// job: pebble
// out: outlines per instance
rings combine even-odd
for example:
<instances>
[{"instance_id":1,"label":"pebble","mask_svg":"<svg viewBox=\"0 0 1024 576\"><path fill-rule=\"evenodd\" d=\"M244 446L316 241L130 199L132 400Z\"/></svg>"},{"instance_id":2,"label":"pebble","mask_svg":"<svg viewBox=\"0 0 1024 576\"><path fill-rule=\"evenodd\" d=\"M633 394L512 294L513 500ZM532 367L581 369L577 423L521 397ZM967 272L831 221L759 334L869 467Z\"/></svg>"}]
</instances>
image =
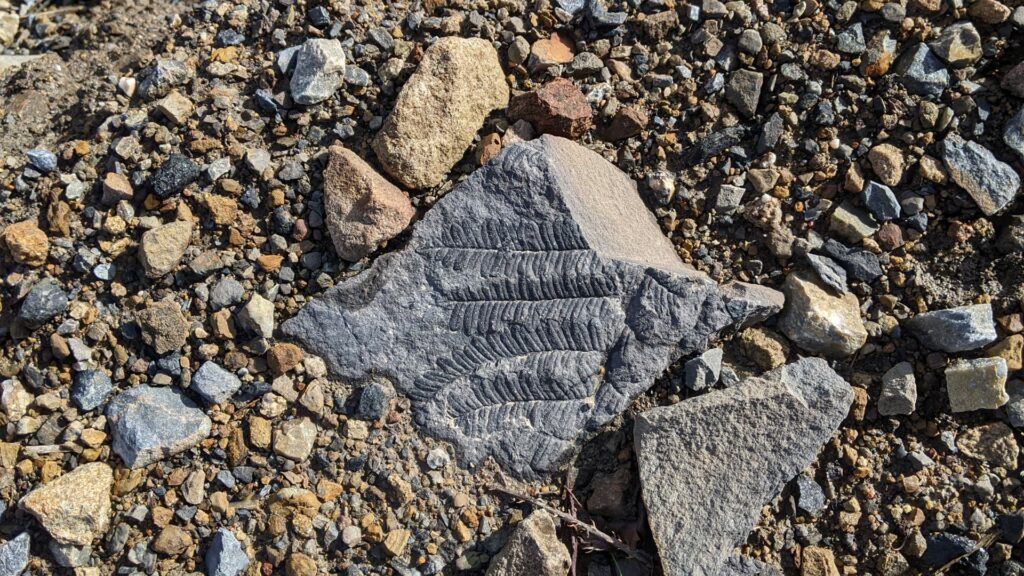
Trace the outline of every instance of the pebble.
<instances>
[{"instance_id":1,"label":"pebble","mask_svg":"<svg viewBox=\"0 0 1024 576\"><path fill-rule=\"evenodd\" d=\"M7 248L14 261L28 266L37 267L45 264L49 253L49 240L45 232L40 229L33 220L27 220L9 225L0 233L0 240Z\"/></svg>"},{"instance_id":2,"label":"pebble","mask_svg":"<svg viewBox=\"0 0 1024 576\"><path fill-rule=\"evenodd\" d=\"M977 548L977 544L969 538L949 533L937 533L936 535L926 538L927 547L920 560L924 565L934 568L938 568L958 558L968 555Z\"/></svg>"},{"instance_id":3,"label":"pebble","mask_svg":"<svg viewBox=\"0 0 1024 576\"><path fill-rule=\"evenodd\" d=\"M275 343L267 353L267 363L274 374L281 375L290 371L301 363L304 355L302 349L295 345L290 343Z\"/></svg>"},{"instance_id":4,"label":"pebble","mask_svg":"<svg viewBox=\"0 0 1024 576\"><path fill-rule=\"evenodd\" d=\"M340 41L335 39L311 38L295 51L291 61L294 66L289 86L292 97L296 103L303 105L313 105L329 99L345 82L346 57L344 49Z\"/></svg>"},{"instance_id":5,"label":"pebble","mask_svg":"<svg viewBox=\"0 0 1024 576\"><path fill-rule=\"evenodd\" d=\"M335 146L330 149L328 166L324 174L324 198L327 227L337 254L345 260L354 261L360 260L403 231L417 214L407 194L387 181L355 153L341 146Z\"/></svg>"},{"instance_id":6,"label":"pebble","mask_svg":"<svg viewBox=\"0 0 1024 576\"><path fill-rule=\"evenodd\" d=\"M275 453L297 462L304 462L309 456L315 443L318 430L316 426L309 418L305 417L284 422L274 434L273 449Z\"/></svg>"},{"instance_id":7,"label":"pebble","mask_svg":"<svg viewBox=\"0 0 1024 576\"><path fill-rule=\"evenodd\" d=\"M574 53L572 46L572 39L566 35L556 32L548 38L542 38L535 41L531 47L527 65L531 72L537 72L551 69L556 66L567 64L573 61Z\"/></svg>"},{"instance_id":8,"label":"pebble","mask_svg":"<svg viewBox=\"0 0 1024 576\"><path fill-rule=\"evenodd\" d=\"M991 304L979 304L921 313L904 322L905 326L915 335L922 344L932 349L948 352L960 352L980 349L994 342L997 338Z\"/></svg>"},{"instance_id":9,"label":"pebble","mask_svg":"<svg viewBox=\"0 0 1024 576\"><path fill-rule=\"evenodd\" d=\"M194 544L191 535L181 527L172 524L164 527L152 542L151 546L153 550L159 554L167 556L176 556L184 553Z\"/></svg>"},{"instance_id":10,"label":"pebble","mask_svg":"<svg viewBox=\"0 0 1024 576\"><path fill-rule=\"evenodd\" d=\"M71 398L77 408L83 411L90 411L100 406L106 402L112 391L112 382L110 377L105 373L99 370L86 370L75 374L71 391Z\"/></svg>"},{"instance_id":11,"label":"pebble","mask_svg":"<svg viewBox=\"0 0 1024 576\"><path fill-rule=\"evenodd\" d=\"M1006 71L1000 83L1000 87L1018 98L1024 98L1024 61Z\"/></svg>"},{"instance_id":12,"label":"pebble","mask_svg":"<svg viewBox=\"0 0 1024 576\"><path fill-rule=\"evenodd\" d=\"M476 38L447 37L437 41L426 50L415 73L406 81L393 108L372 143L373 149L386 172L406 187L416 189L431 187L440 183L469 147L488 114L508 104L509 90L496 53L490 42ZM431 119L429 123L422 122L427 118Z\"/></svg>"},{"instance_id":13,"label":"pebble","mask_svg":"<svg viewBox=\"0 0 1024 576\"><path fill-rule=\"evenodd\" d=\"M997 0L977 0L971 4L968 9L968 15L972 18L985 24L994 25L1003 23L1011 16L1011 9Z\"/></svg>"},{"instance_id":14,"label":"pebble","mask_svg":"<svg viewBox=\"0 0 1024 576\"><path fill-rule=\"evenodd\" d=\"M778 367L785 363L790 349L781 336L769 330L758 327L753 327L745 330L739 334L739 345L744 355L762 370L768 370Z\"/></svg>"},{"instance_id":15,"label":"pebble","mask_svg":"<svg viewBox=\"0 0 1024 576\"><path fill-rule=\"evenodd\" d=\"M81 465L32 491L19 501L19 507L35 517L57 543L68 545L87 546L95 539L105 534L109 526L111 513L111 489L113 485L113 471L106 463L97 462Z\"/></svg>"},{"instance_id":16,"label":"pebble","mask_svg":"<svg viewBox=\"0 0 1024 576\"><path fill-rule=\"evenodd\" d=\"M836 293L841 294L847 292L847 274L844 268L829 257L813 254L807 254L808 262L819 278L826 286L833 289Z\"/></svg>"},{"instance_id":17,"label":"pebble","mask_svg":"<svg viewBox=\"0 0 1024 576\"><path fill-rule=\"evenodd\" d=\"M858 299L850 292L838 296L830 292L816 278L805 272L795 272L788 276L783 287L786 298L786 303L779 320L779 327L786 336L800 347L813 354L819 354L831 358L841 358L853 354L863 346L867 339L867 332L861 319Z\"/></svg>"},{"instance_id":18,"label":"pebble","mask_svg":"<svg viewBox=\"0 0 1024 576\"><path fill-rule=\"evenodd\" d=\"M45 149L34 149L28 151L26 154L28 162L30 165L41 173L47 174L56 170L58 166L57 158L55 154Z\"/></svg>"},{"instance_id":19,"label":"pebble","mask_svg":"<svg viewBox=\"0 0 1024 576\"><path fill-rule=\"evenodd\" d=\"M950 75L940 59L923 43L918 43L904 50L898 59L893 69L895 73L900 74L903 85L912 93L924 96L940 96L950 83Z\"/></svg>"},{"instance_id":20,"label":"pebble","mask_svg":"<svg viewBox=\"0 0 1024 576\"><path fill-rule=\"evenodd\" d=\"M800 509L812 516L816 516L825 508L826 502L826 497L820 485L812 478L804 474L799 474L796 479L797 497L797 504Z\"/></svg>"},{"instance_id":21,"label":"pebble","mask_svg":"<svg viewBox=\"0 0 1024 576\"><path fill-rule=\"evenodd\" d=\"M154 106L156 110L175 125L180 126L185 124L195 111L195 106L191 100L174 89L166 96L155 102Z\"/></svg>"},{"instance_id":22,"label":"pebble","mask_svg":"<svg viewBox=\"0 0 1024 576\"><path fill-rule=\"evenodd\" d=\"M928 44L933 52L953 67L963 67L977 62L983 55L981 36L971 22L958 22L944 28L937 39Z\"/></svg>"},{"instance_id":23,"label":"pebble","mask_svg":"<svg viewBox=\"0 0 1024 576\"><path fill-rule=\"evenodd\" d=\"M869 213L879 222L886 222L898 218L901 210L900 204L891 188L885 185L870 180L865 186L863 192L863 199Z\"/></svg>"},{"instance_id":24,"label":"pebble","mask_svg":"<svg viewBox=\"0 0 1024 576\"><path fill-rule=\"evenodd\" d=\"M22 302L17 318L30 327L38 327L64 312L69 303L68 295L56 281L50 278L46 278L39 282L31 289Z\"/></svg>"},{"instance_id":25,"label":"pebble","mask_svg":"<svg viewBox=\"0 0 1024 576\"><path fill-rule=\"evenodd\" d=\"M1024 105L1007 122L1004 126L1002 136L1004 143L1014 151L1024 161Z\"/></svg>"},{"instance_id":26,"label":"pebble","mask_svg":"<svg viewBox=\"0 0 1024 576\"><path fill-rule=\"evenodd\" d=\"M760 98L763 82L763 73L744 69L740 69L731 74L726 85L726 98L744 118L751 118L755 116Z\"/></svg>"},{"instance_id":27,"label":"pebble","mask_svg":"<svg viewBox=\"0 0 1024 576\"><path fill-rule=\"evenodd\" d=\"M994 422L988 424L972 427L957 436L957 448L967 456L986 462L993 467L1001 467L1007 470L1016 470L1020 449L1011 428L1002 422Z\"/></svg>"},{"instance_id":28,"label":"pebble","mask_svg":"<svg viewBox=\"0 0 1024 576\"><path fill-rule=\"evenodd\" d=\"M571 561L568 550L558 537L554 517L544 510L536 510L518 524L503 549L496 554L486 572L486 576L519 576L527 574L539 576L566 576L571 565Z\"/></svg>"},{"instance_id":29,"label":"pebble","mask_svg":"<svg viewBox=\"0 0 1024 576\"><path fill-rule=\"evenodd\" d=\"M184 255L191 241L193 226L189 221L175 221L149 230L143 234L139 246L138 258L148 278L158 278L167 274L176 269Z\"/></svg>"},{"instance_id":30,"label":"pebble","mask_svg":"<svg viewBox=\"0 0 1024 576\"><path fill-rule=\"evenodd\" d=\"M946 368L945 373L948 398L953 412L963 412L986 409L995 409L1007 403L1009 399L1005 389L1007 374L1006 361L1001 358L980 358L976 359L960 359Z\"/></svg>"},{"instance_id":31,"label":"pebble","mask_svg":"<svg viewBox=\"0 0 1024 576\"><path fill-rule=\"evenodd\" d=\"M375 381L370 381L362 390L360 394L357 413L360 418L370 421L375 421L379 420L385 416L387 412L390 400L393 395L390 387Z\"/></svg>"},{"instance_id":32,"label":"pebble","mask_svg":"<svg viewBox=\"0 0 1024 576\"><path fill-rule=\"evenodd\" d=\"M878 413L884 416L907 415L914 413L917 400L917 388L913 365L909 362L902 362L887 370L882 378L882 390L877 405Z\"/></svg>"},{"instance_id":33,"label":"pebble","mask_svg":"<svg viewBox=\"0 0 1024 576\"><path fill-rule=\"evenodd\" d=\"M880 262L876 255L864 249L846 246L829 238L822 246L821 251L830 258L838 263L846 272L849 278L863 282L872 282L883 274Z\"/></svg>"},{"instance_id":34,"label":"pebble","mask_svg":"<svg viewBox=\"0 0 1024 576\"><path fill-rule=\"evenodd\" d=\"M213 361L205 361L193 375L189 389L198 394L207 405L222 404L229 400L242 386L241 380L233 373L225 369Z\"/></svg>"},{"instance_id":35,"label":"pebble","mask_svg":"<svg viewBox=\"0 0 1024 576\"><path fill-rule=\"evenodd\" d=\"M138 92L143 99L154 100L167 95L173 88L184 85L190 79L193 74L192 70L184 63L176 60L160 59L152 66L141 72L138 84Z\"/></svg>"},{"instance_id":36,"label":"pebble","mask_svg":"<svg viewBox=\"0 0 1024 576\"><path fill-rule=\"evenodd\" d=\"M226 276L216 283L210 291L210 304L212 309L216 311L232 306L241 302L244 296L245 290L241 283L232 276Z\"/></svg>"},{"instance_id":37,"label":"pebble","mask_svg":"<svg viewBox=\"0 0 1024 576\"><path fill-rule=\"evenodd\" d=\"M0 49L9 46L14 40L18 33L20 20L19 15L13 12L6 12L0 12Z\"/></svg>"},{"instance_id":38,"label":"pebble","mask_svg":"<svg viewBox=\"0 0 1024 576\"><path fill-rule=\"evenodd\" d=\"M197 180L200 174L200 167L191 159L181 154L171 154L168 158L152 175L149 182L154 194L160 199L165 199L180 193L188 186Z\"/></svg>"},{"instance_id":39,"label":"pebble","mask_svg":"<svg viewBox=\"0 0 1024 576\"><path fill-rule=\"evenodd\" d=\"M151 304L137 316L142 333L142 338L145 343L153 348L156 353L161 355L181 349L186 344L189 328L189 323L182 313L180 306L174 301L159 301Z\"/></svg>"},{"instance_id":40,"label":"pebble","mask_svg":"<svg viewBox=\"0 0 1024 576\"><path fill-rule=\"evenodd\" d=\"M238 315L238 322L241 327L260 337L267 338L272 338L275 326L274 317L274 307L273 303L255 292L248 302L240 311Z\"/></svg>"},{"instance_id":41,"label":"pebble","mask_svg":"<svg viewBox=\"0 0 1024 576\"><path fill-rule=\"evenodd\" d=\"M854 205L851 201L847 200L840 204L831 215L830 224L830 230L844 240L853 243L857 243L872 235L878 230L879 226L866 211Z\"/></svg>"},{"instance_id":42,"label":"pebble","mask_svg":"<svg viewBox=\"0 0 1024 576\"><path fill-rule=\"evenodd\" d=\"M209 436L212 423L199 407L177 390L140 385L121 393L108 403L106 414L113 438L112 449L131 468L141 468L191 448Z\"/></svg>"},{"instance_id":43,"label":"pebble","mask_svg":"<svg viewBox=\"0 0 1024 576\"><path fill-rule=\"evenodd\" d=\"M684 368L685 386L691 390L700 391L712 387L718 383L722 366L723 352L722 348L712 348L685 363Z\"/></svg>"},{"instance_id":44,"label":"pebble","mask_svg":"<svg viewBox=\"0 0 1024 576\"><path fill-rule=\"evenodd\" d=\"M20 576L28 567L31 556L30 548L31 538L28 530L23 532L1 544L0 545L0 571L6 576Z\"/></svg>"},{"instance_id":45,"label":"pebble","mask_svg":"<svg viewBox=\"0 0 1024 576\"><path fill-rule=\"evenodd\" d=\"M132 185L128 178L121 174L114 172L108 172L104 178L102 188L103 192L102 203L109 206L115 205L122 200L127 201L131 201L134 197L134 190Z\"/></svg>"},{"instance_id":46,"label":"pebble","mask_svg":"<svg viewBox=\"0 0 1024 576\"><path fill-rule=\"evenodd\" d=\"M648 115L641 109L632 106L620 108L616 113L604 133L604 138L609 141L617 141L629 138L640 134L646 127L649 121Z\"/></svg>"},{"instance_id":47,"label":"pebble","mask_svg":"<svg viewBox=\"0 0 1024 576\"><path fill-rule=\"evenodd\" d=\"M970 195L985 214L990 216L1000 211L1015 199L1021 185L1020 178L1013 168L996 158L988 149L974 141L966 141L956 134L949 134L941 144L943 162L952 180Z\"/></svg>"},{"instance_id":48,"label":"pebble","mask_svg":"<svg viewBox=\"0 0 1024 576\"><path fill-rule=\"evenodd\" d=\"M875 173L883 183L889 186L895 186L899 184L902 179L904 170L904 162L902 154L899 148L887 143L883 143L873 147L868 154L868 158Z\"/></svg>"},{"instance_id":49,"label":"pebble","mask_svg":"<svg viewBox=\"0 0 1024 576\"><path fill-rule=\"evenodd\" d=\"M529 122L539 134L550 134L567 138L579 138L591 128L593 112L587 98L572 81L564 78L557 78L548 82L536 90L516 96L509 102L508 111L509 118L514 121L523 120Z\"/></svg>"},{"instance_id":50,"label":"pebble","mask_svg":"<svg viewBox=\"0 0 1024 576\"><path fill-rule=\"evenodd\" d=\"M834 554L830 549L814 546L807 546L802 549L801 558L801 576L841 576L835 562Z\"/></svg>"},{"instance_id":51,"label":"pebble","mask_svg":"<svg viewBox=\"0 0 1024 576\"><path fill-rule=\"evenodd\" d=\"M245 572L251 562L244 548L232 531L226 528L220 528L214 533L204 557L206 568L206 576L239 576Z\"/></svg>"}]
</instances>

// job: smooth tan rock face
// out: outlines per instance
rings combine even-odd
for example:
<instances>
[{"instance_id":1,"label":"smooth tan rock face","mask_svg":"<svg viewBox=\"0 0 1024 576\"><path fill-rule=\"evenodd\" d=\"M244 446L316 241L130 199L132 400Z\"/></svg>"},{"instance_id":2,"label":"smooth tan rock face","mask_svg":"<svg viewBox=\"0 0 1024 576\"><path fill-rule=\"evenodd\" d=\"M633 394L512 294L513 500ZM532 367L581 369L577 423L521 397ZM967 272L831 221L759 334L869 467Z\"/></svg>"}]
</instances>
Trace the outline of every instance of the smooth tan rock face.
<instances>
[{"instance_id":1,"label":"smooth tan rock face","mask_svg":"<svg viewBox=\"0 0 1024 576\"><path fill-rule=\"evenodd\" d=\"M1005 359L999 357L962 360L947 367L945 371L947 391L952 412L962 412L983 409L995 409L1006 403L1009 399L1005 387L1008 372Z\"/></svg>"},{"instance_id":2,"label":"smooth tan rock face","mask_svg":"<svg viewBox=\"0 0 1024 576\"><path fill-rule=\"evenodd\" d=\"M327 227L336 251L341 258L351 261L358 261L401 232L410 224L416 213L407 195L379 174L357 154L343 147L335 146L330 149L330 159L324 175L324 195Z\"/></svg>"},{"instance_id":3,"label":"smooth tan rock face","mask_svg":"<svg viewBox=\"0 0 1024 576\"><path fill-rule=\"evenodd\" d=\"M1019 448L1011 428L1002 422L993 423L974 427L961 434L957 439L957 447L965 454L973 458L987 462L993 466L1000 466L1012 471L1017 467Z\"/></svg>"},{"instance_id":4,"label":"smooth tan rock face","mask_svg":"<svg viewBox=\"0 0 1024 576\"><path fill-rule=\"evenodd\" d=\"M177 221L157 227L144 233L140 243L139 254L139 259L148 277L153 278L161 277L176 268L188 247L191 239L192 223L185 221Z\"/></svg>"},{"instance_id":5,"label":"smooth tan rock face","mask_svg":"<svg viewBox=\"0 0 1024 576\"><path fill-rule=\"evenodd\" d=\"M103 535L109 526L111 507L110 493L113 482L113 471L106 463L92 463L83 465L64 475L57 478L28 494L20 503L20 507L34 516L56 541L62 544L81 546L89 545L94 539Z\"/></svg>"},{"instance_id":6,"label":"smooth tan rock face","mask_svg":"<svg viewBox=\"0 0 1024 576\"><path fill-rule=\"evenodd\" d=\"M442 182L450 170L462 157L489 113L508 104L509 92L497 54L492 45L485 40L448 37L440 40L427 49L417 70L402 88L394 108L373 142L373 148L386 172L406 187L417 189L432 187Z\"/></svg>"},{"instance_id":7,"label":"smooth tan rock face","mask_svg":"<svg viewBox=\"0 0 1024 576\"><path fill-rule=\"evenodd\" d=\"M832 358L841 358L851 355L863 346L867 338L867 333L860 316L860 309L856 296L848 292L838 296L828 291L814 275L808 272L800 272L789 275L783 289L786 296L786 303L779 326L786 336L800 347L813 354L819 354Z\"/></svg>"}]
</instances>

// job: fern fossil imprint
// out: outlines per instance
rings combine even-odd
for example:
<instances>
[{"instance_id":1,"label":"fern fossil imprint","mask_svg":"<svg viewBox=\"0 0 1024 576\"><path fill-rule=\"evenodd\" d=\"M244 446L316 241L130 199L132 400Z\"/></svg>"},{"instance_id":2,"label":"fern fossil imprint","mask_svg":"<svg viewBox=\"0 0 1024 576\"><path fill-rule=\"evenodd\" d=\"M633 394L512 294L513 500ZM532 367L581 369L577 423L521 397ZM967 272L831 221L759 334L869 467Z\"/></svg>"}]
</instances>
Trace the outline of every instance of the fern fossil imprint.
<instances>
[{"instance_id":1,"label":"fern fossil imprint","mask_svg":"<svg viewBox=\"0 0 1024 576\"><path fill-rule=\"evenodd\" d=\"M355 381L382 374L413 401L415 420L430 434L452 442L466 463L475 464L490 455L505 469L523 476L537 476L561 466L581 440L619 413L679 356L704 349L709 338L725 327L760 321L780 309L783 297L771 289L738 283L720 286L682 262L637 194L630 178L599 156L565 139L546 136L508 148L437 203L421 220L404 250L381 256L370 269L328 291L283 325L283 332L325 358L334 375Z\"/></svg>"}]
</instances>

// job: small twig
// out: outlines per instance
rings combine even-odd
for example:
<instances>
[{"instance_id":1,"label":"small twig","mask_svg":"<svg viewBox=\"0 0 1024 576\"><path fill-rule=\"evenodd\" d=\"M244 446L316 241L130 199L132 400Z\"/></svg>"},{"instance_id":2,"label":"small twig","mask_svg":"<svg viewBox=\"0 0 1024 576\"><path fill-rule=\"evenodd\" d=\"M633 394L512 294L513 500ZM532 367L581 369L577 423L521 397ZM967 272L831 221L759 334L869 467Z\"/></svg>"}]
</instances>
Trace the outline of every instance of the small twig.
<instances>
[{"instance_id":1,"label":"small twig","mask_svg":"<svg viewBox=\"0 0 1024 576\"><path fill-rule=\"evenodd\" d=\"M582 522L577 518L549 505L545 502L527 495L518 493L503 487L492 485L488 487L493 491L500 492L517 499L527 502L556 516L571 526L586 532L588 535L601 541L618 550L627 556L648 566L652 565L651 559L647 553L641 550L634 549L619 539L608 534L591 525Z\"/></svg>"},{"instance_id":2,"label":"small twig","mask_svg":"<svg viewBox=\"0 0 1024 576\"><path fill-rule=\"evenodd\" d=\"M68 13L75 13L83 11L86 8L82 6L71 6L69 7L65 7L39 12L26 14L20 17L22 21L34 18L46 17Z\"/></svg>"}]
</instances>

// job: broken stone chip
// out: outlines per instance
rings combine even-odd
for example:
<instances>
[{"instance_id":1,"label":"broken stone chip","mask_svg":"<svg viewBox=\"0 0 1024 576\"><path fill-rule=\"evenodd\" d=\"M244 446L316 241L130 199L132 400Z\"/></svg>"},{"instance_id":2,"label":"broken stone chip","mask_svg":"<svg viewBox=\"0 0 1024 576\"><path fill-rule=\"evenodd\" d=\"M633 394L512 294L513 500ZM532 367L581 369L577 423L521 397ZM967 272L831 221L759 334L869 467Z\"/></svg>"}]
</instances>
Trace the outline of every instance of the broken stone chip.
<instances>
[{"instance_id":1,"label":"broken stone chip","mask_svg":"<svg viewBox=\"0 0 1024 576\"><path fill-rule=\"evenodd\" d=\"M781 296L768 288L730 285L722 288L681 261L626 175L596 154L563 138L548 136L508 148L437 203L418 224L405 250L381 256L368 271L332 289L282 326L283 332L326 360L336 376L359 381L378 374L390 378L413 402L416 422L431 434L452 442L470 465L492 455L500 465L523 476L536 476L556 469L582 440L623 410L681 355L703 351L712 337L725 327L762 320L780 309Z\"/></svg>"},{"instance_id":2,"label":"broken stone chip","mask_svg":"<svg viewBox=\"0 0 1024 576\"><path fill-rule=\"evenodd\" d=\"M634 434L643 497L665 576L691 576L695 574L722 574L735 547L744 541L758 519L763 505L777 495L785 484L806 468L845 418L854 398L853 389L820 358L805 358L729 388L718 390L670 406L651 409L637 417Z\"/></svg>"}]
</instances>

